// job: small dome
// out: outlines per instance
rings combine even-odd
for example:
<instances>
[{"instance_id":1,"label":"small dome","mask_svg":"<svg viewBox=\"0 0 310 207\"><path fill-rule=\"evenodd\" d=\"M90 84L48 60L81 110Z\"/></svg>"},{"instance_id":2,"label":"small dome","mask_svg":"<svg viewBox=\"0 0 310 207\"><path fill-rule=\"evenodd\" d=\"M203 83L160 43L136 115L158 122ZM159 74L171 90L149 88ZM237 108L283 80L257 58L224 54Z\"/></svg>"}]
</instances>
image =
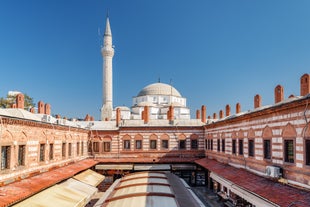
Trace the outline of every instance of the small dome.
<instances>
[{"instance_id":1,"label":"small dome","mask_svg":"<svg viewBox=\"0 0 310 207\"><path fill-rule=\"evenodd\" d=\"M138 94L138 96L155 95L170 95L178 97L181 97L181 95L173 86L163 83L153 83L143 88Z\"/></svg>"},{"instance_id":2,"label":"small dome","mask_svg":"<svg viewBox=\"0 0 310 207\"><path fill-rule=\"evenodd\" d=\"M124 106L118 106L114 109L116 110L118 108L122 111L130 111L130 109L128 107Z\"/></svg>"}]
</instances>

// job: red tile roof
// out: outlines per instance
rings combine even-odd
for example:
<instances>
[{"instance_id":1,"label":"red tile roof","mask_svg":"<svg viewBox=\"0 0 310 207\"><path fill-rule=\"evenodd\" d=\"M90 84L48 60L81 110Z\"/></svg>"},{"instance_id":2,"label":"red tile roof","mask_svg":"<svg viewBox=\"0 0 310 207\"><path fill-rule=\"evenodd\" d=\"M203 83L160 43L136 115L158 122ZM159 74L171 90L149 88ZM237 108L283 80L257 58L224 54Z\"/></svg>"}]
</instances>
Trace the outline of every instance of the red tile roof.
<instances>
[{"instance_id":1,"label":"red tile roof","mask_svg":"<svg viewBox=\"0 0 310 207\"><path fill-rule=\"evenodd\" d=\"M98 162L91 159L87 159L85 160L79 161L75 163L46 172L20 181L9 184L0 188L0 207L3 207L11 205L31 196L34 194L39 192L55 184L67 179L84 170L88 169L98 163Z\"/></svg>"},{"instance_id":2,"label":"red tile roof","mask_svg":"<svg viewBox=\"0 0 310 207\"><path fill-rule=\"evenodd\" d=\"M195 162L205 168L228 180L245 189L267 199L268 200L280 206L309 207L310 205L310 192L279 183L264 177L256 175L250 172L243 169L233 167L226 164L221 163L215 160L205 158L195 161Z\"/></svg>"}]
</instances>

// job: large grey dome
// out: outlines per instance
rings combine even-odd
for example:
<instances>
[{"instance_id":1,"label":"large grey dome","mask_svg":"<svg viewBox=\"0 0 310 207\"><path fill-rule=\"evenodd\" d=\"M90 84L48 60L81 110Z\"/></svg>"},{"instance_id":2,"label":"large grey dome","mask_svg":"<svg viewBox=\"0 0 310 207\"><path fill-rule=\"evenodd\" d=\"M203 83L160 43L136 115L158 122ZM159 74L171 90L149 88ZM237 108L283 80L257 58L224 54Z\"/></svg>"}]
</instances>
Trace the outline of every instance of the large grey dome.
<instances>
[{"instance_id":1,"label":"large grey dome","mask_svg":"<svg viewBox=\"0 0 310 207\"><path fill-rule=\"evenodd\" d=\"M178 97L181 97L181 95L173 86L163 83L153 83L143 88L138 94L138 96L155 95L170 95Z\"/></svg>"}]
</instances>

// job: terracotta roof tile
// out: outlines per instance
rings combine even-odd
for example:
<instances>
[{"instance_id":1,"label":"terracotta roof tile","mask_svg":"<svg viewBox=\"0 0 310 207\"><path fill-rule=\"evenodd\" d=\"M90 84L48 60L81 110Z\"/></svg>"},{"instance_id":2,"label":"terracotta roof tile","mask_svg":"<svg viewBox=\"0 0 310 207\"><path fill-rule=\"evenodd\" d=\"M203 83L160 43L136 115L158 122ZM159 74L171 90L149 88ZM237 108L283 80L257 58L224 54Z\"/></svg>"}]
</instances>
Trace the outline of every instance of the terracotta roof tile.
<instances>
[{"instance_id":1,"label":"terracotta roof tile","mask_svg":"<svg viewBox=\"0 0 310 207\"><path fill-rule=\"evenodd\" d=\"M247 190L253 192L258 195L265 198L270 201L281 206L290 206L290 205L302 207L310 206L310 192L279 183L267 178L260 176L254 174L250 172L243 169L233 167L226 164L221 163L215 160L207 159L209 158L204 158L199 160L195 161L196 163L226 179Z\"/></svg>"},{"instance_id":2,"label":"terracotta roof tile","mask_svg":"<svg viewBox=\"0 0 310 207\"><path fill-rule=\"evenodd\" d=\"M0 207L3 207L11 205L31 196L32 195L41 191L55 184L71 177L80 172L93 166L99 162L90 159L86 159L66 166L55 169L20 181L9 184L0 188Z\"/></svg>"}]
</instances>

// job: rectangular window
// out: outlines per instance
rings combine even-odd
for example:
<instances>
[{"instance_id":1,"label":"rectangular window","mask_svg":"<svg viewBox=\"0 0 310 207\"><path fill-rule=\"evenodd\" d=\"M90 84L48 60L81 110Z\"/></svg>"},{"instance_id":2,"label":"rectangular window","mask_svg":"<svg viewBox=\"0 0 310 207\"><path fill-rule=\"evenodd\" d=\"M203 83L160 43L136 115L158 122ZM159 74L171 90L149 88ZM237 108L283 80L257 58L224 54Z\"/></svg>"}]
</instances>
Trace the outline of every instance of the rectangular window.
<instances>
[{"instance_id":1,"label":"rectangular window","mask_svg":"<svg viewBox=\"0 0 310 207\"><path fill-rule=\"evenodd\" d=\"M11 152L10 146L2 146L1 149L1 170L8 169L10 168L10 150Z\"/></svg>"},{"instance_id":2,"label":"rectangular window","mask_svg":"<svg viewBox=\"0 0 310 207\"><path fill-rule=\"evenodd\" d=\"M205 142L205 149L208 150L209 150L209 140L206 139Z\"/></svg>"},{"instance_id":3,"label":"rectangular window","mask_svg":"<svg viewBox=\"0 0 310 207\"><path fill-rule=\"evenodd\" d=\"M84 142L82 140L81 145L81 155L84 155Z\"/></svg>"},{"instance_id":4,"label":"rectangular window","mask_svg":"<svg viewBox=\"0 0 310 207\"><path fill-rule=\"evenodd\" d=\"M80 142L77 142L77 146L76 144L77 148L77 154L79 157L80 151Z\"/></svg>"},{"instance_id":5,"label":"rectangular window","mask_svg":"<svg viewBox=\"0 0 310 207\"><path fill-rule=\"evenodd\" d=\"M186 140L179 140L179 149L186 149Z\"/></svg>"},{"instance_id":6,"label":"rectangular window","mask_svg":"<svg viewBox=\"0 0 310 207\"><path fill-rule=\"evenodd\" d=\"M162 142L161 147L161 148L165 150L168 149L169 145L168 147L168 140L162 140L161 144Z\"/></svg>"},{"instance_id":7,"label":"rectangular window","mask_svg":"<svg viewBox=\"0 0 310 207\"><path fill-rule=\"evenodd\" d=\"M236 139L232 140L232 154L236 154L236 140L234 140Z\"/></svg>"},{"instance_id":8,"label":"rectangular window","mask_svg":"<svg viewBox=\"0 0 310 207\"><path fill-rule=\"evenodd\" d=\"M68 148L68 156L71 157L72 155L72 143L69 143Z\"/></svg>"},{"instance_id":9,"label":"rectangular window","mask_svg":"<svg viewBox=\"0 0 310 207\"><path fill-rule=\"evenodd\" d=\"M243 155L243 140L241 139L239 139L239 155Z\"/></svg>"},{"instance_id":10,"label":"rectangular window","mask_svg":"<svg viewBox=\"0 0 310 207\"><path fill-rule=\"evenodd\" d=\"M99 142L93 142L93 150L95 153L99 153Z\"/></svg>"},{"instance_id":11,"label":"rectangular window","mask_svg":"<svg viewBox=\"0 0 310 207\"><path fill-rule=\"evenodd\" d=\"M150 140L150 149L156 149L157 147L156 148L157 141L155 140Z\"/></svg>"},{"instance_id":12,"label":"rectangular window","mask_svg":"<svg viewBox=\"0 0 310 207\"><path fill-rule=\"evenodd\" d=\"M213 139L211 139L211 147L210 145L212 151L213 149Z\"/></svg>"},{"instance_id":13,"label":"rectangular window","mask_svg":"<svg viewBox=\"0 0 310 207\"><path fill-rule=\"evenodd\" d=\"M45 144L40 144L40 156L39 161L41 162L45 160Z\"/></svg>"},{"instance_id":14,"label":"rectangular window","mask_svg":"<svg viewBox=\"0 0 310 207\"><path fill-rule=\"evenodd\" d=\"M248 143L248 155L252 157L254 157L254 140L249 140Z\"/></svg>"},{"instance_id":15,"label":"rectangular window","mask_svg":"<svg viewBox=\"0 0 310 207\"><path fill-rule=\"evenodd\" d=\"M293 140L285 140L284 143L284 147L285 151L284 154L285 162L292 163L294 163L294 144Z\"/></svg>"},{"instance_id":16,"label":"rectangular window","mask_svg":"<svg viewBox=\"0 0 310 207\"><path fill-rule=\"evenodd\" d=\"M135 149L142 149L142 140L136 140L135 143Z\"/></svg>"},{"instance_id":17,"label":"rectangular window","mask_svg":"<svg viewBox=\"0 0 310 207\"><path fill-rule=\"evenodd\" d=\"M270 140L264 140L263 146L264 144L263 148L264 146L264 159L271 159L271 145Z\"/></svg>"},{"instance_id":18,"label":"rectangular window","mask_svg":"<svg viewBox=\"0 0 310 207\"><path fill-rule=\"evenodd\" d=\"M220 139L217 139L217 150L219 153L220 149Z\"/></svg>"},{"instance_id":19,"label":"rectangular window","mask_svg":"<svg viewBox=\"0 0 310 207\"><path fill-rule=\"evenodd\" d=\"M103 142L104 152L110 152L111 150L111 143L109 142Z\"/></svg>"},{"instance_id":20,"label":"rectangular window","mask_svg":"<svg viewBox=\"0 0 310 207\"><path fill-rule=\"evenodd\" d=\"M306 151L305 149L306 153L306 165L310 165L310 141L308 138L305 142Z\"/></svg>"},{"instance_id":21,"label":"rectangular window","mask_svg":"<svg viewBox=\"0 0 310 207\"><path fill-rule=\"evenodd\" d=\"M222 139L222 152L225 152L225 139Z\"/></svg>"},{"instance_id":22,"label":"rectangular window","mask_svg":"<svg viewBox=\"0 0 310 207\"><path fill-rule=\"evenodd\" d=\"M18 165L20 166L24 166L25 164L25 160L26 146L24 145L19 145L18 150Z\"/></svg>"},{"instance_id":23,"label":"rectangular window","mask_svg":"<svg viewBox=\"0 0 310 207\"><path fill-rule=\"evenodd\" d=\"M62 143L62 157L65 158L66 156L66 143Z\"/></svg>"},{"instance_id":24,"label":"rectangular window","mask_svg":"<svg viewBox=\"0 0 310 207\"><path fill-rule=\"evenodd\" d=\"M129 150L130 148L130 140L124 140L124 147L123 145L124 149Z\"/></svg>"},{"instance_id":25,"label":"rectangular window","mask_svg":"<svg viewBox=\"0 0 310 207\"><path fill-rule=\"evenodd\" d=\"M198 140L196 139L192 139L191 142L191 149L198 149Z\"/></svg>"},{"instance_id":26,"label":"rectangular window","mask_svg":"<svg viewBox=\"0 0 310 207\"><path fill-rule=\"evenodd\" d=\"M54 151L53 146L53 144L50 144L49 151L49 160L53 160L53 156L54 154L53 149Z\"/></svg>"}]
</instances>

